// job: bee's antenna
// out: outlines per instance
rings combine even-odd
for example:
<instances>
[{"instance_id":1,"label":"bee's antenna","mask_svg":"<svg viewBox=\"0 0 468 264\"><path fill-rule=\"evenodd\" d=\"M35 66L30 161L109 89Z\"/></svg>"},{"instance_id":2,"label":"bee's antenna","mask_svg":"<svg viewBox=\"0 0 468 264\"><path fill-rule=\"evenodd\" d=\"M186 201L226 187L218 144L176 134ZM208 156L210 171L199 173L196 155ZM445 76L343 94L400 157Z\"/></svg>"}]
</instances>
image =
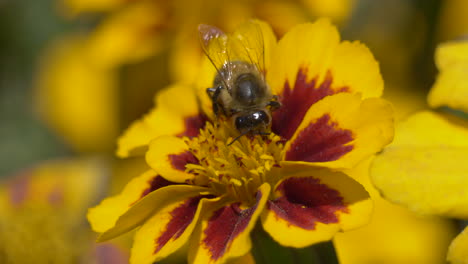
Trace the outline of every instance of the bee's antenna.
<instances>
[{"instance_id":1,"label":"bee's antenna","mask_svg":"<svg viewBox=\"0 0 468 264\"><path fill-rule=\"evenodd\" d=\"M231 145L240 138L250 132L250 130L247 131L241 134L232 140L227 146L230 146Z\"/></svg>"}]
</instances>

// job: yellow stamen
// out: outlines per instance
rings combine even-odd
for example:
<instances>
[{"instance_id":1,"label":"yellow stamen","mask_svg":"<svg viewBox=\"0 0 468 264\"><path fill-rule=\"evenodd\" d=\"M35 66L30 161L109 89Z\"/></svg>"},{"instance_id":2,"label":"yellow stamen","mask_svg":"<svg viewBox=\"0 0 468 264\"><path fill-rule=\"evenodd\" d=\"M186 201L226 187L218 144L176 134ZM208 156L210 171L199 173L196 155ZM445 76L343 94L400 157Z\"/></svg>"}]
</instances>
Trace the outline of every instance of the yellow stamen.
<instances>
[{"instance_id":1,"label":"yellow stamen","mask_svg":"<svg viewBox=\"0 0 468 264\"><path fill-rule=\"evenodd\" d=\"M200 161L200 165L188 164L185 169L196 176L194 183L208 182L213 191L221 195L226 194L231 195L234 199L248 204L255 201L255 193L260 185L265 182L270 182L274 180L268 176L273 167L278 166L283 149L283 145L280 140L279 136L272 134L265 136L256 135L254 136L244 136L240 138L232 144L228 145L236 135L237 132L232 130L229 126L222 124L217 126L207 122L205 129L201 130L199 136L191 139L187 138L184 139L193 155ZM200 180L197 178L209 180Z\"/></svg>"}]
</instances>

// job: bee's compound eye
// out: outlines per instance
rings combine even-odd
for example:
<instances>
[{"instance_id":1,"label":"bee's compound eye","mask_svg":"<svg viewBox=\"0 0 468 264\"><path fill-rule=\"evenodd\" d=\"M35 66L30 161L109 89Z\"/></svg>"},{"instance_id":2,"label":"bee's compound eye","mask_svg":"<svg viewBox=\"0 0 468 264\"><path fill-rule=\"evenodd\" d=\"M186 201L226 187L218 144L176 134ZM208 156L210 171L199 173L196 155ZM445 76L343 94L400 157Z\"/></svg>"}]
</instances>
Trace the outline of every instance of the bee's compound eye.
<instances>
[{"instance_id":1,"label":"bee's compound eye","mask_svg":"<svg viewBox=\"0 0 468 264\"><path fill-rule=\"evenodd\" d=\"M249 73L245 73L240 75L239 75L236 81L236 86L237 86L235 94L235 99L242 103L251 104L260 96L261 96L261 89L259 81L253 74Z\"/></svg>"},{"instance_id":2,"label":"bee's compound eye","mask_svg":"<svg viewBox=\"0 0 468 264\"><path fill-rule=\"evenodd\" d=\"M249 116L237 116L235 120L235 126L238 131L242 133L247 132L250 128L251 125L250 124Z\"/></svg>"}]
</instances>

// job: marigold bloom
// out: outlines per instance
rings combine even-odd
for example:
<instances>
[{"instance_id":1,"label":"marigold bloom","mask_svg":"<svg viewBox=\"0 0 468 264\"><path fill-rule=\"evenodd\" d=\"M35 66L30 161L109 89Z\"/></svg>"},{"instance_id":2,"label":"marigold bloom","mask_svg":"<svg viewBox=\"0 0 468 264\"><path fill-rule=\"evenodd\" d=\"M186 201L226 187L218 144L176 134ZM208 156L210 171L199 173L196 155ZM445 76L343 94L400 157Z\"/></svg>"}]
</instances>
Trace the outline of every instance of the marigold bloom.
<instances>
[{"instance_id":1,"label":"marigold bloom","mask_svg":"<svg viewBox=\"0 0 468 264\"><path fill-rule=\"evenodd\" d=\"M408 207L417 213L457 218L468 219L468 196L466 192L468 165L466 161L468 150L468 123L466 119L451 115L425 110L411 116L397 127L397 132L394 143L375 159L371 173L374 184L388 200ZM439 75L428 97L429 106L447 106L465 111L468 109L468 90L466 74L461 73L468 69L468 46L466 42L440 44L436 53L436 61L440 71ZM458 238L451 247L448 258L455 263L467 263L467 258L463 259L468 248L468 244L461 242L465 238Z\"/></svg>"},{"instance_id":2,"label":"marigold bloom","mask_svg":"<svg viewBox=\"0 0 468 264\"><path fill-rule=\"evenodd\" d=\"M366 223L370 214L371 204L368 194L360 184L338 170L353 167L363 159L375 153L391 141L393 134L391 105L379 98L383 88L378 66L367 48L356 42L340 42L337 30L326 19L312 23L296 26L277 43L270 26L260 21L249 21L227 37L228 41L239 39L254 39L260 28L263 36L266 76L266 81L283 106L272 114L272 133L268 136L242 137L231 145L227 145L237 135L237 131L221 118L216 121L205 89L211 86L217 72L207 59L200 70L197 93L191 86L175 85L161 92L156 99L157 107L141 120L133 124L120 140L118 154L123 157L146 152L146 160L152 169L129 183L121 194L107 199L89 211L88 217L95 231L102 232L101 240L110 239L138 226L131 258L131 263L151 263L167 256L189 241L189 263L218 263L247 254L251 246L249 234L259 218L263 227L274 239L284 246L303 247L332 238L338 231L351 229ZM247 44L243 47L232 45L232 54L241 54L236 48L255 49Z\"/></svg>"}]
</instances>

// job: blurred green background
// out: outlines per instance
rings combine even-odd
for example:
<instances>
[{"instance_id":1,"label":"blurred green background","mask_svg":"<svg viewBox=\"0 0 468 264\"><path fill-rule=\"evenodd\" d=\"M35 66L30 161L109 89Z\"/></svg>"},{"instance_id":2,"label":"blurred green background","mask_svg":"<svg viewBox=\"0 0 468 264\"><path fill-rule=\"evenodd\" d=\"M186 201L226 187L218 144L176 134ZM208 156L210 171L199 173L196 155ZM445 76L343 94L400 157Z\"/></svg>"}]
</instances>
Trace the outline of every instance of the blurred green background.
<instances>
[{"instance_id":1,"label":"blurred green background","mask_svg":"<svg viewBox=\"0 0 468 264\"><path fill-rule=\"evenodd\" d=\"M55 2L48 0L2 0L0 4L0 144L0 175L4 176L38 161L69 154L67 150L60 141L34 113L33 90L37 63L42 51L50 40L74 27L73 23L68 23L58 15L54 8Z\"/></svg>"}]
</instances>

